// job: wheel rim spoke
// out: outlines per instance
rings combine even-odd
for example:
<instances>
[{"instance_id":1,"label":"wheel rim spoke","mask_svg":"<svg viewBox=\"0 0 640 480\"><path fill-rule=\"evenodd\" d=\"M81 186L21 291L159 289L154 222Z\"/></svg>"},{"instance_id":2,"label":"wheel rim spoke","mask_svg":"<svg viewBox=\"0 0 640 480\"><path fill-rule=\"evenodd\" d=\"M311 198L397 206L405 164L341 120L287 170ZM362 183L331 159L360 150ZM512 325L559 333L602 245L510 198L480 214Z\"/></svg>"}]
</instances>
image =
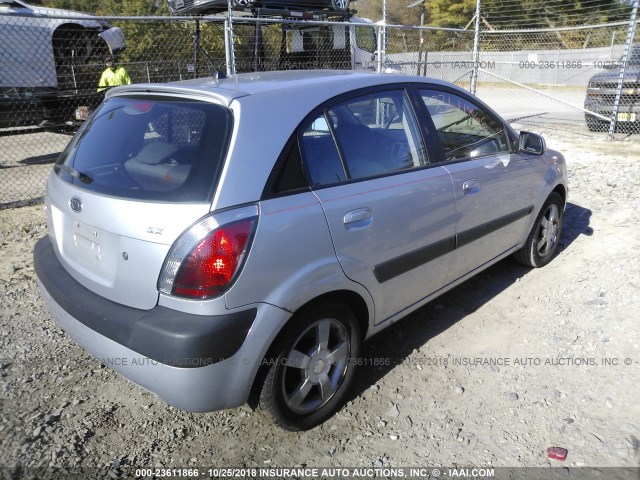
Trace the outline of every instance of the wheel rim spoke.
<instances>
[{"instance_id":1,"label":"wheel rim spoke","mask_svg":"<svg viewBox=\"0 0 640 480\"><path fill-rule=\"evenodd\" d=\"M328 320L324 320L318 323L317 328L317 344L318 350L327 348L329 340L331 325Z\"/></svg>"},{"instance_id":2,"label":"wheel rim spoke","mask_svg":"<svg viewBox=\"0 0 640 480\"><path fill-rule=\"evenodd\" d=\"M290 367L300 369L305 369L308 367L310 360L309 356L297 350L292 350L289 354L287 360L287 366Z\"/></svg>"},{"instance_id":3,"label":"wheel rim spoke","mask_svg":"<svg viewBox=\"0 0 640 480\"><path fill-rule=\"evenodd\" d=\"M559 211L556 205L552 205L550 211L549 218L552 224L554 224L554 225L558 223L557 220L559 215Z\"/></svg>"},{"instance_id":4,"label":"wheel rim spoke","mask_svg":"<svg viewBox=\"0 0 640 480\"><path fill-rule=\"evenodd\" d=\"M331 363L335 365L340 361L346 359L349 353L349 346L348 342L344 341L339 344L337 348L333 350L327 358L331 361Z\"/></svg>"},{"instance_id":5,"label":"wheel rim spoke","mask_svg":"<svg viewBox=\"0 0 640 480\"><path fill-rule=\"evenodd\" d=\"M538 251L540 256L545 256L548 252L550 248L550 243L547 237L545 235L542 240L544 240L539 243L539 246Z\"/></svg>"},{"instance_id":6,"label":"wheel rim spoke","mask_svg":"<svg viewBox=\"0 0 640 480\"><path fill-rule=\"evenodd\" d=\"M327 401L336 391L336 385L334 385L329 376L324 372L319 378L320 392L321 398L323 402Z\"/></svg>"},{"instance_id":7,"label":"wheel rim spoke","mask_svg":"<svg viewBox=\"0 0 640 480\"><path fill-rule=\"evenodd\" d=\"M290 408L300 408L301 404L306 398L311 390L313 386L311 382L308 379L304 379L294 390L291 395L287 399L287 403Z\"/></svg>"}]
</instances>

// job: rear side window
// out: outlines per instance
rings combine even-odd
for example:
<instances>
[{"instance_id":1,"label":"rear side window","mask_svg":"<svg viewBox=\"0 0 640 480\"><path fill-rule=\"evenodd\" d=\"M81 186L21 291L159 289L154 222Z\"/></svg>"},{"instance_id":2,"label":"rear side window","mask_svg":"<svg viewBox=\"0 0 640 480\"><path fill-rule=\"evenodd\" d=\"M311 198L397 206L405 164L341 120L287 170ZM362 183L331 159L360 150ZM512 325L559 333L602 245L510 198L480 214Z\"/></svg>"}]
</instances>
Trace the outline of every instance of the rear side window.
<instances>
[{"instance_id":1,"label":"rear side window","mask_svg":"<svg viewBox=\"0 0 640 480\"><path fill-rule=\"evenodd\" d=\"M312 186L327 185L341 182L346 179L344 169L326 118L323 113L314 119L303 131L300 138L300 144L307 166ZM332 122L336 119L330 119Z\"/></svg>"},{"instance_id":2,"label":"rear side window","mask_svg":"<svg viewBox=\"0 0 640 480\"><path fill-rule=\"evenodd\" d=\"M228 109L217 104L169 99L128 98L116 97L108 100L78 132L58 159L54 170L61 179L84 189L118 197L159 201L192 202L210 201L214 186L226 155L232 128L232 116Z\"/></svg>"},{"instance_id":3,"label":"rear side window","mask_svg":"<svg viewBox=\"0 0 640 480\"><path fill-rule=\"evenodd\" d=\"M486 156L509 151L509 147L503 125L487 112L473 103L452 93L432 90L422 90L421 96L431 116L443 148L446 161Z\"/></svg>"},{"instance_id":4,"label":"rear side window","mask_svg":"<svg viewBox=\"0 0 640 480\"><path fill-rule=\"evenodd\" d=\"M303 158L307 167L312 186L331 185L345 180L356 180L391 174L422 167L428 164L427 152L422 142L418 125L408 99L403 90L396 90L374 93L354 98L330 107L322 114L312 119L301 134L301 142Z\"/></svg>"}]
</instances>

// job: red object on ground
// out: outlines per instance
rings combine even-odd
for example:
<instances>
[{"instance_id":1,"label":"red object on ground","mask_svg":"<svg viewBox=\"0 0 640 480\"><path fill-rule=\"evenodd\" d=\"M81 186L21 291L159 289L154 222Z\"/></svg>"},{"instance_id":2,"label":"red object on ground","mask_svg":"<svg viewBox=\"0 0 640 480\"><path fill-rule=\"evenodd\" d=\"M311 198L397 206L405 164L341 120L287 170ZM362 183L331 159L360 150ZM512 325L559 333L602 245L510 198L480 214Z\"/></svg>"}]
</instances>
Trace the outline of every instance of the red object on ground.
<instances>
[{"instance_id":1,"label":"red object on ground","mask_svg":"<svg viewBox=\"0 0 640 480\"><path fill-rule=\"evenodd\" d=\"M547 454L549 458L551 458L563 461L567 458L568 450L560 447L549 447L547 450Z\"/></svg>"}]
</instances>

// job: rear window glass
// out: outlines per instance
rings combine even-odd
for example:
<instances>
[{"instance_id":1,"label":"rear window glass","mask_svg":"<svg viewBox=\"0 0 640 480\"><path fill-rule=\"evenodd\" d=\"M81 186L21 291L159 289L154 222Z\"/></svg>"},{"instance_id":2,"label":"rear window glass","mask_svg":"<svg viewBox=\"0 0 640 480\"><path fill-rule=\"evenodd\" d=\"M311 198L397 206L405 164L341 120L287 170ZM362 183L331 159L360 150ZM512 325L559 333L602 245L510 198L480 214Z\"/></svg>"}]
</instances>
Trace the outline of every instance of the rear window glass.
<instances>
[{"instance_id":1,"label":"rear window glass","mask_svg":"<svg viewBox=\"0 0 640 480\"><path fill-rule=\"evenodd\" d=\"M210 200L226 154L232 127L231 111L223 106L209 103L168 99L130 98L116 97L106 101L91 119L80 129L61 155L53 169L60 178L83 189L125 198L177 202L198 202Z\"/></svg>"}]
</instances>

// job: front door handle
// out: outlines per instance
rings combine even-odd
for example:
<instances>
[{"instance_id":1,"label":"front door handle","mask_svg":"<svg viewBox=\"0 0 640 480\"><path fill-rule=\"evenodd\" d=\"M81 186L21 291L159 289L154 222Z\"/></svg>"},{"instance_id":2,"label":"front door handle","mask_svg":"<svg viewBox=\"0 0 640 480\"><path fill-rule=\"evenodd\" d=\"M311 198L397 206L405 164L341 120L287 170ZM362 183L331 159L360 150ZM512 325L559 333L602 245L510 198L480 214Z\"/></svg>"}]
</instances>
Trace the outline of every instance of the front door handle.
<instances>
[{"instance_id":1,"label":"front door handle","mask_svg":"<svg viewBox=\"0 0 640 480\"><path fill-rule=\"evenodd\" d=\"M368 208L360 208L349 212L344 215L343 222L347 229L356 229L363 228L368 226L372 223L373 219L372 211Z\"/></svg>"},{"instance_id":2,"label":"front door handle","mask_svg":"<svg viewBox=\"0 0 640 480\"><path fill-rule=\"evenodd\" d=\"M472 179L465 181L462 186L463 194L465 195L469 195L476 194L480 192L480 182L476 179Z\"/></svg>"}]
</instances>

